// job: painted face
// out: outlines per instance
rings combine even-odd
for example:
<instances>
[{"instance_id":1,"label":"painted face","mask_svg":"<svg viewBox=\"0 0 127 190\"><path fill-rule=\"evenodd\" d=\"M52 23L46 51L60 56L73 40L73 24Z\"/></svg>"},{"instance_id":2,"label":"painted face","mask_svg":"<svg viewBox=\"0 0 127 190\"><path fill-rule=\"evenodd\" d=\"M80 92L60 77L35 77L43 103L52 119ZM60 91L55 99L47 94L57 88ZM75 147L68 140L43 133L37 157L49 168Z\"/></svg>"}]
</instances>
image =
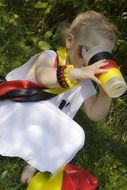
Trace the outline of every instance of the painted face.
<instances>
[{"instance_id":1,"label":"painted face","mask_svg":"<svg viewBox=\"0 0 127 190\"><path fill-rule=\"evenodd\" d=\"M67 64L72 64L76 67L80 67L85 65L86 64L85 61L81 55L82 51L82 48L80 44L82 44L77 40L75 40L73 35L71 34L69 34L66 39L67 56Z\"/></svg>"},{"instance_id":2,"label":"painted face","mask_svg":"<svg viewBox=\"0 0 127 190\"><path fill-rule=\"evenodd\" d=\"M106 47L101 45L98 45L92 48L87 51L83 46L82 48L81 55L82 57L85 61L87 65L92 64L100 60L104 59L108 59L112 58L111 51L110 49Z\"/></svg>"},{"instance_id":3,"label":"painted face","mask_svg":"<svg viewBox=\"0 0 127 190\"><path fill-rule=\"evenodd\" d=\"M95 34L94 38L91 37L90 41L88 38L85 42L85 38L83 41L83 38L79 40L74 40L73 36L70 41L68 39L69 43L69 53L70 63L75 65L75 67L79 67L83 66L88 65L89 61L94 55L99 53L100 52L109 52L110 55L114 46L114 43L109 40L102 37L95 33Z\"/></svg>"},{"instance_id":4,"label":"painted face","mask_svg":"<svg viewBox=\"0 0 127 190\"><path fill-rule=\"evenodd\" d=\"M73 64L75 67L80 67L86 65L85 60L82 55L82 46L78 45L80 44L76 44L68 50L69 64Z\"/></svg>"},{"instance_id":5,"label":"painted face","mask_svg":"<svg viewBox=\"0 0 127 190\"><path fill-rule=\"evenodd\" d=\"M80 48L80 52L79 54L82 59L84 59L85 63L87 64L85 65L92 64L94 60L94 62L95 62L99 60L105 59L109 59L111 56L112 51L114 46L114 43L106 39L100 37L101 39L101 40L99 39L96 43L96 45L92 45L88 47L90 48L86 47L84 46L86 45L81 45ZM96 56L96 59L93 59L93 57L95 58ZM92 62L91 60L92 58Z\"/></svg>"}]
</instances>

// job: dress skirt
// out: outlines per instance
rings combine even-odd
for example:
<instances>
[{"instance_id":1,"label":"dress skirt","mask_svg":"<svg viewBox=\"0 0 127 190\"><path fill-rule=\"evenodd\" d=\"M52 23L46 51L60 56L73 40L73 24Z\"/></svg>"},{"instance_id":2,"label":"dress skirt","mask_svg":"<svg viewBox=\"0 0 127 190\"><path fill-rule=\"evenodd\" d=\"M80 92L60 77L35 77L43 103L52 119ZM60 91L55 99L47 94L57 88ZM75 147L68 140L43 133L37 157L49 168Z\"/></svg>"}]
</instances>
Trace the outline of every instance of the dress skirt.
<instances>
[{"instance_id":1,"label":"dress skirt","mask_svg":"<svg viewBox=\"0 0 127 190\"><path fill-rule=\"evenodd\" d=\"M8 100L0 101L0 155L5 156L16 157L20 157L34 167L41 171L48 171L54 173L60 166L69 162L76 154L80 150L84 144L85 136L83 129L73 120L59 109L50 102L46 101L23 103L15 102Z\"/></svg>"}]
</instances>

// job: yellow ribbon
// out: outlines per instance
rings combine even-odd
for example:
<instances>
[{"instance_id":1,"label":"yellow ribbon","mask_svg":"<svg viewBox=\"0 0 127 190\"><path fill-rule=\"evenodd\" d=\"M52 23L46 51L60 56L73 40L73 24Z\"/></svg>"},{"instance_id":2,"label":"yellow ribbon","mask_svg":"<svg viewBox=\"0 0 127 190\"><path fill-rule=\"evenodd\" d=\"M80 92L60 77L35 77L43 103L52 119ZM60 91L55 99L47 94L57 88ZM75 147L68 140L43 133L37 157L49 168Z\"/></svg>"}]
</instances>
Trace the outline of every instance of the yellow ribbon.
<instances>
[{"instance_id":1,"label":"yellow ribbon","mask_svg":"<svg viewBox=\"0 0 127 190\"><path fill-rule=\"evenodd\" d=\"M43 190L44 189L45 190L46 183L50 176L50 174L46 172L41 173L43 172L39 172L34 176L33 177L27 188L27 190Z\"/></svg>"},{"instance_id":2,"label":"yellow ribbon","mask_svg":"<svg viewBox=\"0 0 127 190\"><path fill-rule=\"evenodd\" d=\"M44 172L38 172L32 179L27 188L27 190L61 190L63 179L63 174L64 166L63 166L53 175L48 174L50 173Z\"/></svg>"},{"instance_id":3,"label":"yellow ribbon","mask_svg":"<svg viewBox=\"0 0 127 190\"><path fill-rule=\"evenodd\" d=\"M65 65L66 63L66 59L67 55L66 50L65 48L59 48L57 51L58 58L58 62L60 62L57 64L61 65ZM43 91L55 94L59 94L64 92L68 90L69 89L71 88L49 88L51 89L47 89L43 90ZM73 85L73 87L77 85L79 83L78 79Z\"/></svg>"},{"instance_id":4,"label":"yellow ribbon","mask_svg":"<svg viewBox=\"0 0 127 190\"><path fill-rule=\"evenodd\" d=\"M46 185L45 190L61 190L63 179L63 171L64 167L61 167L56 173L49 178Z\"/></svg>"},{"instance_id":5,"label":"yellow ribbon","mask_svg":"<svg viewBox=\"0 0 127 190\"><path fill-rule=\"evenodd\" d=\"M59 63L59 65L65 65L66 63L66 58L67 56L66 49L61 47L61 48L58 49L57 52Z\"/></svg>"}]
</instances>

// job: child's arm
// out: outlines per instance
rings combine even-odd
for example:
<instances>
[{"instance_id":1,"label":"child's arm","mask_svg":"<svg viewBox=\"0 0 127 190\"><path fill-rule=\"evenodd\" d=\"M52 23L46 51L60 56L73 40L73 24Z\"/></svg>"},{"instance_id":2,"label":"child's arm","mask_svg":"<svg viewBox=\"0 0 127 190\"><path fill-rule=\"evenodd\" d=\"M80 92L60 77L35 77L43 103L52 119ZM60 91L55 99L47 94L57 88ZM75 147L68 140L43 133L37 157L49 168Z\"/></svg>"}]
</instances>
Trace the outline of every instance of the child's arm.
<instances>
[{"instance_id":1,"label":"child's arm","mask_svg":"<svg viewBox=\"0 0 127 190\"><path fill-rule=\"evenodd\" d=\"M111 102L112 99L107 95L101 87L100 86L100 91L96 97L96 95L89 98L85 101L83 105L85 109L87 115L90 119L94 121L98 121L104 119L106 116L110 108Z\"/></svg>"},{"instance_id":2,"label":"child's arm","mask_svg":"<svg viewBox=\"0 0 127 190\"><path fill-rule=\"evenodd\" d=\"M53 67L54 64L52 59L49 55L45 54L41 54L35 64L36 65L35 68L35 77L38 82L50 88L59 87L60 87L58 83L57 84L56 72L56 68Z\"/></svg>"},{"instance_id":3,"label":"child's arm","mask_svg":"<svg viewBox=\"0 0 127 190\"><path fill-rule=\"evenodd\" d=\"M40 83L50 88L59 87L60 87L57 81L56 72L56 68L53 67L53 62L51 58L51 57L46 54L41 54L36 62L35 73L36 80ZM96 62L96 63L89 66L85 66L78 68L79 67L75 67L69 72L68 76L70 80L70 81L77 80L77 79L81 81L84 80L90 79L100 84L100 82L95 75L99 73L106 72L106 70L99 68L109 64L104 60Z\"/></svg>"},{"instance_id":4,"label":"child's arm","mask_svg":"<svg viewBox=\"0 0 127 190\"><path fill-rule=\"evenodd\" d=\"M56 68L53 67L53 63L51 57L45 54L42 54L38 59L36 63L35 74L37 81L50 88L59 87L60 87L57 81L56 72ZM91 120L96 121L103 119L106 115L110 107L111 102L111 98L107 96L107 95L103 90L101 87L98 96L93 96L87 99L84 103L84 107L86 111L86 113ZM78 68L73 68L69 74L69 76L70 80L74 80L78 79L83 80L89 79L93 80L98 83L100 83L99 82L95 75L97 73L105 72L105 69L103 72L103 69L99 69L99 67L106 65L106 62L100 61L99 62L89 66Z\"/></svg>"}]
</instances>

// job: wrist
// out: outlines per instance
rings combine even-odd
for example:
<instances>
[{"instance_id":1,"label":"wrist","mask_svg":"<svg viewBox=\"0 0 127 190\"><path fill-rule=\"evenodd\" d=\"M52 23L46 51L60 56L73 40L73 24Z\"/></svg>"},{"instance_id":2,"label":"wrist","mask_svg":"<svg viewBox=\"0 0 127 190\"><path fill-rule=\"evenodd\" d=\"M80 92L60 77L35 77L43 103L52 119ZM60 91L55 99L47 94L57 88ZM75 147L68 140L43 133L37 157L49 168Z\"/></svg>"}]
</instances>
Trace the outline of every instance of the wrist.
<instances>
[{"instance_id":1,"label":"wrist","mask_svg":"<svg viewBox=\"0 0 127 190\"><path fill-rule=\"evenodd\" d=\"M73 65L64 65L62 66L58 66L56 72L57 81L62 88L72 88L80 81L76 80L77 78L75 74L76 73Z\"/></svg>"},{"instance_id":2,"label":"wrist","mask_svg":"<svg viewBox=\"0 0 127 190\"><path fill-rule=\"evenodd\" d=\"M79 69L74 67L73 70L72 68L68 74L68 76L71 82L72 81L79 80Z\"/></svg>"}]
</instances>

